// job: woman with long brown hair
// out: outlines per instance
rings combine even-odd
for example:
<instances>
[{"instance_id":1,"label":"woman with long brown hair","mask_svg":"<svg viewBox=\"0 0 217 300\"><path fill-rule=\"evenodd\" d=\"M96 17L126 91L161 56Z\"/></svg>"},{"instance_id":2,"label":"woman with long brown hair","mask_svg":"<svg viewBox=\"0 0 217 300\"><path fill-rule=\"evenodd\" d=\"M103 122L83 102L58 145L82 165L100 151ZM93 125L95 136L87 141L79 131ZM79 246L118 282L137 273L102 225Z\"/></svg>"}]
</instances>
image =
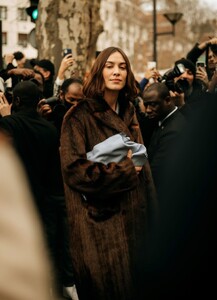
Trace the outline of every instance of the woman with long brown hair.
<instances>
[{"instance_id":1,"label":"woman with long brown hair","mask_svg":"<svg viewBox=\"0 0 217 300\"><path fill-rule=\"evenodd\" d=\"M135 281L134 266L137 250L141 240L145 235L148 215L148 207L154 199L155 191L147 158L139 165L133 163L133 154L130 149L118 163L111 152L110 162L104 163L87 159L87 154L98 144L117 134L124 134L129 138L131 143L142 144L142 138L134 107L131 101L137 94L136 82L128 58L122 50L116 47L109 47L101 52L97 58L84 85L84 92L85 98L75 107L69 110L63 121L61 136L61 156L62 168L70 227L71 251L79 300L87 299L102 300L126 300L135 299Z\"/></svg>"}]
</instances>

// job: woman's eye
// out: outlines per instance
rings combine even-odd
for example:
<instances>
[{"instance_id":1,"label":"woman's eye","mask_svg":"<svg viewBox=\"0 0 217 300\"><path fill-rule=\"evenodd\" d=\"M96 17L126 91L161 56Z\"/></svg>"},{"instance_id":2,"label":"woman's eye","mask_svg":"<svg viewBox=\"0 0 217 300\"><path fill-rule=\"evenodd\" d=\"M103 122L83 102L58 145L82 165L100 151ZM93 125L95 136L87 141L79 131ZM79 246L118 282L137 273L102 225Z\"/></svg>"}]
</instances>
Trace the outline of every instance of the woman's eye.
<instances>
[{"instance_id":1,"label":"woman's eye","mask_svg":"<svg viewBox=\"0 0 217 300\"><path fill-rule=\"evenodd\" d=\"M112 68L112 65L105 65L106 68Z\"/></svg>"}]
</instances>

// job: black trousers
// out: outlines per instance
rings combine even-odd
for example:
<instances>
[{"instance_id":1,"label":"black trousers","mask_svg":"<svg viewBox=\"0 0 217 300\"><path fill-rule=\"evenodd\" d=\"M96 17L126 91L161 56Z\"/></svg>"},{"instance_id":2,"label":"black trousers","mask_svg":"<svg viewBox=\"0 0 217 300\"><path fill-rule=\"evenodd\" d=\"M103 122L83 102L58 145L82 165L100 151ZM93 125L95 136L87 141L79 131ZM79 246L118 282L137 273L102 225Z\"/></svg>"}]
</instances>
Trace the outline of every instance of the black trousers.
<instances>
[{"instance_id":1,"label":"black trousers","mask_svg":"<svg viewBox=\"0 0 217 300\"><path fill-rule=\"evenodd\" d=\"M51 196L47 196L43 204L42 215L42 220L43 224L49 252L54 271L54 279L56 283L57 290L61 290L64 285L65 287L74 285L74 280L72 263L70 254L69 241L69 234L68 221L64 196L49 195Z\"/></svg>"}]
</instances>

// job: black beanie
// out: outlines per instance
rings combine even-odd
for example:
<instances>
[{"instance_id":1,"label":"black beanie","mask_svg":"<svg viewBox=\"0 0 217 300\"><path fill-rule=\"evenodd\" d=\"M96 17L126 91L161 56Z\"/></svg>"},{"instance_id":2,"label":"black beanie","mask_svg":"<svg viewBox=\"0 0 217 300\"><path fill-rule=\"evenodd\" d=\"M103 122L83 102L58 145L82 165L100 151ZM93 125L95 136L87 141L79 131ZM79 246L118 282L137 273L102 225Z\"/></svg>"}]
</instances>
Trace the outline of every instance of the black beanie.
<instances>
[{"instance_id":1,"label":"black beanie","mask_svg":"<svg viewBox=\"0 0 217 300\"><path fill-rule=\"evenodd\" d=\"M179 64L183 64L185 68L189 69L192 73L194 76L195 78L196 72L196 67L194 63L190 60L185 58L182 58L178 60L175 62L175 65Z\"/></svg>"}]
</instances>

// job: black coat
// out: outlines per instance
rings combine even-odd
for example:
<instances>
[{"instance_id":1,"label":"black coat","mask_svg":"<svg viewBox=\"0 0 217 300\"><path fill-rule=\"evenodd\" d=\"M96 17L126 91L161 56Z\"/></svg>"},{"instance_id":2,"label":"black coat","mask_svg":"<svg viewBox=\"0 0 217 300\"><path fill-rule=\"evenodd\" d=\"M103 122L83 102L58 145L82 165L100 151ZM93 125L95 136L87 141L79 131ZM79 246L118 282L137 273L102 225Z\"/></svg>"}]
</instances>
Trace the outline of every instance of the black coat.
<instances>
[{"instance_id":1,"label":"black coat","mask_svg":"<svg viewBox=\"0 0 217 300\"><path fill-rule=\"evenodd\" d=\"M44 194L57 194L62 193L62 188L60 184L62 181L57 177L61 175L56 169L60 168L59 149L59 141L57 131L55 127L43 118L33 111L20 111L8 116L6 116L0 119L0 129L6 131L12 138L15 147L25 167L31 186L34 195L38 203L42 203Z\"/></svg>"},{"instance_id":2,"label":"black coat","mask_svg":"<svg viewBox=\"0 0 217 300\"><path fill-rule=\"evenodd\" d=\"M175 144L184 128L186 127L187 122L183 114L178 110L177 110L163 122L161 126L159 126L154 130L148 149L148 156L151 168L154 181L157 188L161 179L161 174L166 167L164 163L165 159L171 156L171 160L173 156L173 151Z\"/></svg>"},{"instance_id":3,"label":"black coat","mask_svg":"<svg viewBox=\"0 0 217 300\"><path fill-rule=\"evenodd\" d=\"M207 95L203 106L193 115L188 127L183 132L179 139L176 149L173 154L173 159L167 158L167 168L164 173L164 179L160 187L160 196L159 200L161 207L161 216L159 225L153 229L151 236L151 240L144 245L141 252L139 267L140 272L143 272L143 279L140 283L140 292L146 300L167 299L212 299L216 291L217 245L216 231L217 225L216 213L217 209L217 191L216 187L217 177L217 133L217 120L216 116L217 104L216 100L214 96ZM144 251L145 246L148 253Z\"/></svg>"}]
</instances>

